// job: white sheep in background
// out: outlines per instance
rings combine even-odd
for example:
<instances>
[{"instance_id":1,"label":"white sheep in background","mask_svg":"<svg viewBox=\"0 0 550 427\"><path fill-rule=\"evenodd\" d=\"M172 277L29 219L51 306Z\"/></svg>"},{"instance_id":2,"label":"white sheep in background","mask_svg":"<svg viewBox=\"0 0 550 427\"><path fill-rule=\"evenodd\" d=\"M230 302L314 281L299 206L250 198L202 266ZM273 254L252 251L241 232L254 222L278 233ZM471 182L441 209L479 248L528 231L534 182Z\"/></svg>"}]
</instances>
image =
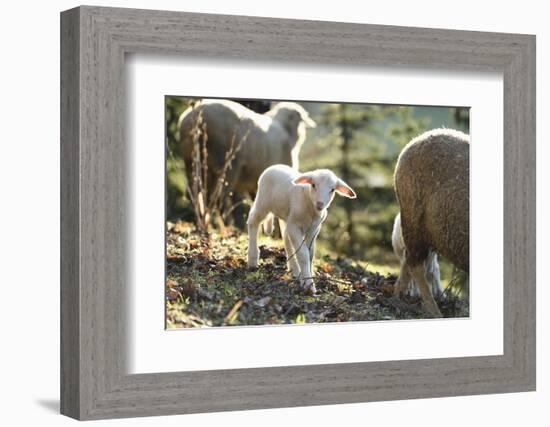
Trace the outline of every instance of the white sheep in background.
<instances>
[{"instance_id":1,"label":"white sheep in background","mask_svg":"<svg viewBox=\"0 0 550 427\"><path fill-rule=\"evenodd\" d=\"M190 180L193 143L191 132L200 113L206 126L208 153L208 168L210 188L213 188L224 163L226 152L230 149L233 138L238 141L245 137L242 147L235 156L225 178L227 182L225 189L227 195L231 194L235 205L245 196L252 196L256 193L259 176L268 167L275 164L285 164L299 169L298 158L301 147L306 137L306 127L315 127L316 123L310 117L307 111L299 104L292 102L279 102L269 111L263 114L259 114L236 102L227 100L203 99L193 107L183 112L178 121L178 131L187 173ZM238 209L238 216L243 215L242 209Z\"/></svg>"},{"instance_id":2,"label":"white sheep in background","mask_svg":"<svg viewBox=\"0 0 550 427\"><path fill-rule=\"evenodd\" d=\"M443 293L443 291L440 280L440 272L437 255L435 252L431 251L424 263L426 278L429 284L434 297L440 297ZM398 213L395 218L392 234L392 243L393 249L400 262L400 266L403 266L405 259L405 250L406 250L403 238L401 226L401 217ZM413 278L409 276L405 292L408 295L412 297L419 297L420 293L418 287Z\"/></svg>"},{"instance_id":3,"label":"white sheep in background","mask_svg":"<svg viewBox=\"0 0 550 427\"><path fill-rule=\"evenodd\" d=\"M257 242L259 227L262 222L267 219L268 224L267 229L272 229L272 214L279 219L281 227L289 269L295 278L300 278L304 287L311 292L315 292L312 269L312 265L315 249L315 241L320 229L321 225L327 216L327 210L336 193L349 198L356 198L356 194L344 181L340 179L330 170L320 169L301 174L291 167L284 165L275 165L266 169L261 175L258 181L258 192L248 218L248 234L249 238L248 255L248 267L257 267L259 260L259 250Z\"/></svg>"}]
</instances>

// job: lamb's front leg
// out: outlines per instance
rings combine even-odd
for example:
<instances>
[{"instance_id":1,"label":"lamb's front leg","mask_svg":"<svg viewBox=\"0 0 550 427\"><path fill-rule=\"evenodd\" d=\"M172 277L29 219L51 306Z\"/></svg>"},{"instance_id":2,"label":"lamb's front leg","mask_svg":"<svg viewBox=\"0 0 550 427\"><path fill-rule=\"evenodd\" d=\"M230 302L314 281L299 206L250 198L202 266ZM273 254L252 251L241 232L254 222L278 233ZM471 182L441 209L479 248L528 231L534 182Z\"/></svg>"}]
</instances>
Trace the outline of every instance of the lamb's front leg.
<instances>
[{"instance_id":1,"label":"lamb's front leg","mask_svg":"<svg viewBox=\"0 0 550 427\"><path fill-rule=\"evenodd\" d=\"M311 266L309 249L306 241L305 240L305 235L300 228L295 225L288 223L286 231L289 237L295 252L294 255L295 256L300 269L300 276L302 279L303 286L308 290L313 293L316 291L311 270Z\"/></svg>"},{"instance_id":2,"label":"lamb's front leg","mask_svg":"<svg viewBox=\"0 0 550 427\"><path fill-rule=\"evenodd\" d=\"M295 250L292 244L290 237L287 232L285 227L285 229L283 232L283 238L285 246L285 250L287 258L287 265L292 274L294 278L300 278L300 268L295 254Z\"/></svg>"},{"instance_id":3,"label":"lamb's front leg","mask_svg":"<svg viewBox=\"0 0 550 427\"><path fill-rule=\"evenodd\" d=\"M317 232L314 234L309 242L308 249L309 251L310 269L309 277L313 277L313 265L316 247L316 239L318 235L318 229Z\"/></svg>"}]
</instances>

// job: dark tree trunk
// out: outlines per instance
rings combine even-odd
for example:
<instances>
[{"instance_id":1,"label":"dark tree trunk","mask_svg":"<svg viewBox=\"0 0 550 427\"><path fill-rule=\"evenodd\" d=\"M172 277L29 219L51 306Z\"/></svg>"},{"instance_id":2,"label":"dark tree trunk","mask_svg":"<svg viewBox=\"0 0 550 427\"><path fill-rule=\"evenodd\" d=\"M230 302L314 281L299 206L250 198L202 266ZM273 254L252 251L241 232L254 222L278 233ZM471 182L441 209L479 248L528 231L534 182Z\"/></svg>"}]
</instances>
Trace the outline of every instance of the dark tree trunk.
<instances>
[{"instance_id":1,"label":"dark tree trunk","mask_svg":"<svg viewBox=\"0 0 550 427\"><path fill-rule=\"evenodd\" d=\"M340 122L342 142L341 148L342 154L341 178L349 184L351 176L350 159L351 131L346 113L347 108L346 104L340 104ZM346 198L344 201L344 205L346 214L346 231L349 239L349 243L346 250L349 255L352 255L354 250L354 235L352 213L353 206L352 205L351 200Z\"/></svg>"}]
</instances>

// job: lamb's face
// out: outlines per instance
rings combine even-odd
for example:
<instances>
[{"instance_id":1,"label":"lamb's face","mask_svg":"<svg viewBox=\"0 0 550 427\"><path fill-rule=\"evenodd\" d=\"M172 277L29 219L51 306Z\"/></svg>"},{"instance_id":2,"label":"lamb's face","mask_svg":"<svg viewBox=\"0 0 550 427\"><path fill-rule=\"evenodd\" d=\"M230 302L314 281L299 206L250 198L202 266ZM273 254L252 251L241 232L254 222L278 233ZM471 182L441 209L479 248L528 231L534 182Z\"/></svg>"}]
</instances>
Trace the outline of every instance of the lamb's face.
<instances>
[{"instance_id":1,"label":"lamb's face","mask_svg":"<svg viewBox=\"0 0 550 427\"><path fill-rule=\"evenodd\" d=\"M308 195L313 206L318 212L328 208L332 202L336 193L349 198L355 198L356 196L353 190L333 173L329 170L316 170L302 175L294 180L294 184L309 184Z\"/></svg>"},{"instance_id":2,"label":"lamb's face","mask_svg":"<svg viewBox=\"0 0 550 427\"><path fill-rule=\"evenodd\" d=\"M313 174L309 189L310 198L314 207L319 211L328 208L332 201L335 193L338 179L333 173L319 173L317 174Z\"/></svg>"}]
</instances>

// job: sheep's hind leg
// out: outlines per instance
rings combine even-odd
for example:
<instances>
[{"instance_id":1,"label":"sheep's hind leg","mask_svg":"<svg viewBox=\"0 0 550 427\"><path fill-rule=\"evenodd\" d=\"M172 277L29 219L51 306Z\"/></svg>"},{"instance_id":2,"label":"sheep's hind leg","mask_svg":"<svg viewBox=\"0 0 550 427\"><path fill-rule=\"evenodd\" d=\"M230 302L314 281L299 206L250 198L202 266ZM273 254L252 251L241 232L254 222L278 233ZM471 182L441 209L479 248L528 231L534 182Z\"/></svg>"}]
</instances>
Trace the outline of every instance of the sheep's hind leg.
<instances>
[{"instance_id":1,"label":"sheep's hind leg","mask_svg":"<svg viewBox=\"0 0 550 427\"><path fill-rule=\"evenodd\" d=\"M248 266L252 268L258 267L259 259L259 249L257 241L260 224L266 215L258 212L253 206L250 212L249 217L247 222L248 226Z\"/></svg>"},{"instance_id":2,"label":"sheep's hind leg","mask_svg":"<svg viewBox=\"0 0 550 427\"><path fill-rule=\"evenodd\" d=\"M278 221L279 229L281 238L284 240L285 233L286 227L286 222L283 220L279 218Z\"/></svg>"},{"instance_id":3,"label":"sheep's hind leg","mask_svg":"<svg viewBox=\"0 0 550 427\"><path fill-rule=\"evenodd\" d=\"M404 295L407 290L408 290L410 286L417 286L413 283L411 283L411 277L408 266L406 264L406 259L407 258L403 257L400 267L400 271L399 276L394 286L394 296L398 296Z\"/></svg>"},{"instance_id":4,"label":"sheep's hind leg","mask_svg":"<svg viewBox=\"0 0 550 427\"><path fill-rule=\"evenodd\" d=\"M416 283L421 294L424 308L428 312L431 317L443 317L432 294L430 288L430 286L426 278L424 263L421 263L415 266L409 268L412 274Z\"/></svg>"}]
</instances>

